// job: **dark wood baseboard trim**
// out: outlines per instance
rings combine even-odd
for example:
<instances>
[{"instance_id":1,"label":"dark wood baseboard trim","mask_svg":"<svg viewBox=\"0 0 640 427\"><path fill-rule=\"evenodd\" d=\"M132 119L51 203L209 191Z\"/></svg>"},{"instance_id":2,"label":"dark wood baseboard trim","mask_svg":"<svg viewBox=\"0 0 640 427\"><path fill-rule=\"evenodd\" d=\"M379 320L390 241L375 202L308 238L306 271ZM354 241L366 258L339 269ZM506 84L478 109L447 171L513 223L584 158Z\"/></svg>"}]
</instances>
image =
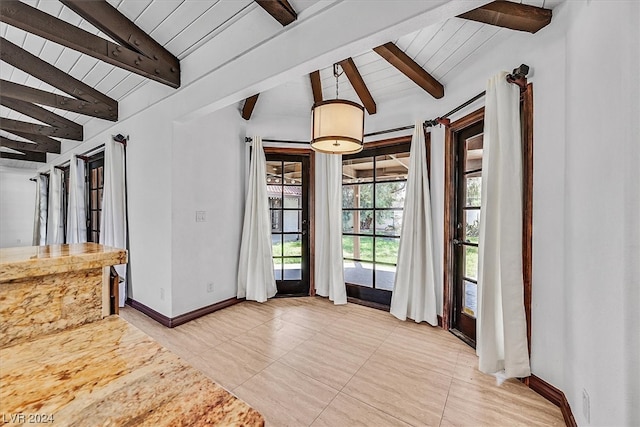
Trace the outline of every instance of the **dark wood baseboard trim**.
<instances>
[{"instance_id":1,"label":"dark wood baseboard trim","mask_svg":"<svg viewBox=\"0 0 640 427\"><path fill-rule=\"evenodd\" d=\"M577 424L573 416L570 405L563 392L554 386L534 375L529 376L529 388L536 392L546 399L560 408L565 422L566 426L571 427L577 427Z\"/></svg>"},{"instance_id":2,"label":"dark wood baseboard trim","mask_svg":"<svg viewBox=\"0 0 640 427\"><path fill-rule=\"evenodd\" d=\"M437 316L437 325L442 328L443 326L443 320L442 316L438 315Z\"/></svg>"},{"instance_id":3,"label":"dark wood baseboard trim","mask_svg":"<svg viewBox=\"0 0 640 427\"><path fill-rule=\"evenodd\" d=\"M166 327L172 328L183 324L195 319L246 300L233 297L214 304L194 310L190 312L171 318L168 317L156 311L145 305L130 298L127 298L126 304L139 311Z\"/></svg>"},{"instance_id":4,"label":"dark wood baseboard trim","mask_svg":"<svg viewBox=\"0 0 640 427\"><path fill-rule=\"evenodd\" d=\"M130 298L126 298L126 305L127 305L141 312L166 327L171 327L171 319L168 317L154 310L149 307Z\"/></svg>"}]
</instances>

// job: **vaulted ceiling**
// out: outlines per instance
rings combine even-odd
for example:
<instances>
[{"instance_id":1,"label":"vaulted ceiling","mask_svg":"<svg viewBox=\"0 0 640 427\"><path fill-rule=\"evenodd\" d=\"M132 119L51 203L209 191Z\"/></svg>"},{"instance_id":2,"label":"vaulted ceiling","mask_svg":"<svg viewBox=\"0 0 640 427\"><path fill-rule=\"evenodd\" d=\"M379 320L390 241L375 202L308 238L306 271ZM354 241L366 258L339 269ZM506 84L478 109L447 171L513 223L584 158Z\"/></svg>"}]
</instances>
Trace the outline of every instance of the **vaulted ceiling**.
<instances>
[{"instance_id":1,"label":"vaulted ceiling","mask_svg":"<svg viewBox=\"0 0 640 427\"><path fill-rule=\"evenodd\" d=\"M0 29L3 59L0 68L0 95L28 86L33 97L47 91L54 99L50 104L25 105L3 95L0 116L12 131L0 130L2 158L0 164L15 166L21 149L32 148L36 142L39 150L55 154L60 148L60 141L82 140L82 126L91 120L117 120L108 110L108 100L124 102L147 84L177 86L176 82L163 81L152 74L164 75L172 73L154 66L143 72L134 68L141 68L156 54L130 59L144 63L122 68L123 57L99 59L77 50L77 46L64 47L56 37L56 31L44 29L34 31L3 18ZM339 78L341 97L364 103L373 115L376 105L414 91L435 90L435 96L440 97L437 86L444 83L446 96L446 80L474 51L495 41L508 29L467 19L452 18L391 41L392 45L383 45L343 61L344 74ZM266 25L274 25L275 18L283 25L319 2L312 0L269 0L263 1L241 0L226 1L176 0L107 0L108 4L179 60L186 58L204 44L228 30L247 15L262 7ZM105 96L103 118L93 118L80 108L54 108L63 96L68 104L79 103L70 94L39 79L4 60L8 51L20 48ZM23 0L24 4L105 40L109 47L121 46L126 51L120 55L144 53L142 47L100 26L100 19L93 19L85 13L85 19L79 13L83 2L71 0ZM288 95L273 96L277 88L238 106L249 119L254 105L258 115L261 102L269 102L271 107L284 110L305 102L304 109L308 112L314 99L310 76L299 77L305 82L303 95L284 88ZM323 99L331 99L336 95L332 64L326 64L316 73ZM371 96L365 103L354 89L353 80L348 75L354 71L361 76L361 83ZM422 87L411 79L411 74L420 72L432 76L431 89ZM10 127L15 121L29 123L36 127L53 127L61 130L56 132L27 129ZM522 0L523 4L551 8L558 0ZM487 16L469 17L504 26L490 10ZM414 64L403 72L397 60L403 56ZM44 161L47 157L39 154L27 160ZM316 86L316 99L321 95ZM322 0L329 4L336 0ZM100 110L96 101L94 110ZM12 2L2 2L4 7ZM76 91L75 96L83 101Z\"/></svg>"}]
</instances>

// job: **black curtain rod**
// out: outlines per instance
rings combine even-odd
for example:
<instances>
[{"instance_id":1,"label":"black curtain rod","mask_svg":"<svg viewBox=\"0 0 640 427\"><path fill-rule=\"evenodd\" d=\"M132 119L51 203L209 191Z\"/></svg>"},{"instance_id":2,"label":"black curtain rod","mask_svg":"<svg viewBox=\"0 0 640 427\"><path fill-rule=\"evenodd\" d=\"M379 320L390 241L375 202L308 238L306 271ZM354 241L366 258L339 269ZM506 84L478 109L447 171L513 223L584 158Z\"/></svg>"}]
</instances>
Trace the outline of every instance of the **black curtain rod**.
<instances>
[{"instance_id":1,"label":"black curtain rod","mask_svg":"<svg viewBox=\"0 0 640 427\"><path fill-rule=\"evenodd\" d=\"M303 141L287 140L267 139L262 139L263 142L279 143L296 144L310 144L310 142L308 141ZM245 137L245 142L251 142L253 141L252 137Z\"/></svg>"}]
</instances>

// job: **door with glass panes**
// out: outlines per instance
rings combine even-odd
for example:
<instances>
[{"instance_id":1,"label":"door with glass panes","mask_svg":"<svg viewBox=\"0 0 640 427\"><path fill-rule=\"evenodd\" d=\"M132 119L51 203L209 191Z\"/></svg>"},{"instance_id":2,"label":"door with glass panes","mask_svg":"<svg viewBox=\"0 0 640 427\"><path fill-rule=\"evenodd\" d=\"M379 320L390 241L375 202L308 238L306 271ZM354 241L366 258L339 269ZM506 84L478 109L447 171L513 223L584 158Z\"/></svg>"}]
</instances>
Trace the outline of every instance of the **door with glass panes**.
<instances>
[{"instance_id":1,"label":"door with glass panes","mask_svg":"<svg viewBox=\"0 0 640 427\"><path fill-rule=\"evenodd\" d=\"M277 289L277 296L305 296L309 294L309 255L308 232L308 179L309 157L305 156L277 154L266 154L266 180L270 214L273 263Z\"/></svg>"},{"instance_id":2,"label":"door with glass panes","mask_svg":"<svg viewBox=\"0 0 640 427\"><path fill-rule=\"evenodd\" d=\"M455 147L456 152L455 175L456 205L454 223L455 227L453 243L454 247L454 255L453 270L454 274L453 293L454 309L451 328L459 336L471 345L475 346L476 333L477 300L478 254L479 234L481 215L481 202L483 138L483 121L479 121L456 134Z\"/></svg>"},{"instance_id":3,"label":"door with glass panes","mask_svg":"<svg viewBox=\"0 0 640 427\"><path fill-rule=\"evenodd\" d=\"M342 203L343 251L344 274L347 293L349 297L387 309L390 304L397 266L397 261L409 164L410 142L366 149L356 154L343 156Z\"/></svg>"}]
</instances>

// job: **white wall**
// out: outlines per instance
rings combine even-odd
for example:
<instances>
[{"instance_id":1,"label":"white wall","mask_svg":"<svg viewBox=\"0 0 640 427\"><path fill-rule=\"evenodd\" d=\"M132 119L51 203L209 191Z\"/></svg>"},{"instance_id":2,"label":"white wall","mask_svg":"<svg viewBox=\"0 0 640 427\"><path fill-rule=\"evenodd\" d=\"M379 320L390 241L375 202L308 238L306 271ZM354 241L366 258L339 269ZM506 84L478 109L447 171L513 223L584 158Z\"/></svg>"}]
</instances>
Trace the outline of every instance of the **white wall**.
<instances>
[{"instance_id":1,"label":"white wall","mask_svg":"<svg viewBox=\"0 0 640 427\"><path fill-rule=\"evenodd\" d=\"M172 317L236 296L238 260L244 211L245 147L245 122L234 105L212 114L185 124L174 125L172 165L173 176L172 187ZM196 222L196 211L205 211L206 221ZM209 293L206 287L213 283L213 291Z\"/></svg>"},{"instance_id":2,"label":"white wall","mask_svg":"<svg viewBox=\"0 0 640 427\"><path fill-rule=\"evenodd\" d=\"M639 415L637 388L639 373L637 338L639 323L632 323L638 308L637 289L640 284L639 276L630 274L640 263L638 252L638 194L640 190L638 170L639 136L638 130L639 108L638 63L640 36L638 29L640 6L637 2L570 2L572 18L566 37L566 74L565 211L565 383L563 389L570 402L579 425L589 424L582 410L582 394L585 389L591 398L591 425L637 425ZM635 398L631 392L634 386L636 391ZM635 342L636 348L628 346Z\"/></svg>"},{"instance_id":3,"label":"white wall","mask_svg":"<svg viewBox=\"0 0 640 427\"><path fill-rule=\"evenodd\" d=\"M0 167L0 194L2 194L2 200L0 204L0 248L24 246L31 246L32 242L36 189L36 183L28 180L36 174L33 170L27 170L12 168Z\"/></svg>"}]
</instances>

